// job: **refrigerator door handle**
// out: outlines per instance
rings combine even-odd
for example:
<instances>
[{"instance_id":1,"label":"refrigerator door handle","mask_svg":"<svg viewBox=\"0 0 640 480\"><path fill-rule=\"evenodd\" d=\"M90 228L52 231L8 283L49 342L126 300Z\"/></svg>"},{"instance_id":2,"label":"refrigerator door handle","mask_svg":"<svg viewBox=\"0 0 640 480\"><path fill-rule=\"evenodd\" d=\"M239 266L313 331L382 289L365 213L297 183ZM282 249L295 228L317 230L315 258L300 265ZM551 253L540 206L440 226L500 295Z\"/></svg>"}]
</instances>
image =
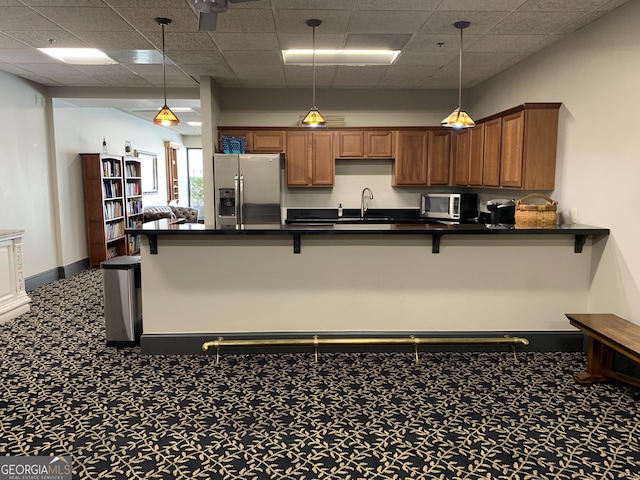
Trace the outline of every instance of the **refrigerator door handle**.
<instances>
[{"instance_id":1,"label":"refrigerator door handle","mask_svg":"<svg viewBox=\"0 0 640 480\"><path fill-rule=\"evenodd\" d=\"M239 178L236 174L234 178L235 202L235 212L236 228L239 228L241 221L240 222L241 208L240 195Z\"/></svg>"},{"instance_id":2,"label":"refrigerator door handle","mask_svg":"<svg viewBox=\"0 0 640 480\"><path fill-rule=\"evenodd\" d=\"M244 176L240 174L240 188L239 186L240 192L240 209L241 215L239 221L241 228L244 226L243 210L244 208Z\"/></svg>"}]
</instances>

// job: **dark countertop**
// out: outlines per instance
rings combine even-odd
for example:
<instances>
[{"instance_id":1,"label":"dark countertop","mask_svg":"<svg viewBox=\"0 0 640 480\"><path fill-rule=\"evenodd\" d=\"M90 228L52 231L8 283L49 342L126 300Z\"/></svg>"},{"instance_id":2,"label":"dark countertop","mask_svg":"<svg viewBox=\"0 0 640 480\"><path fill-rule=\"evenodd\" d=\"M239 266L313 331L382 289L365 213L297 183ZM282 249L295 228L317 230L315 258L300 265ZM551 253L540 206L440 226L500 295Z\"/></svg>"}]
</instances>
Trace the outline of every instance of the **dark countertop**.
<instances>
[{"instance_id":1,"label":"dark countertop","mask_svg":"<svg viewBox=\"0 0 640 480\"><path fill-rule=\"evenodd\" d=\"M412 234L469 235L528 235L533 234L552 235L556 234L575 235L609 235L610 229L593 226L576 224L563 224L548 228L520 228L513 226L491 226L476 224L455 224L451 225L431 223L352 224L328 223L304 223L284 224L246 225L241 230L231 229L218 230L212 225L187 223L183 224L171 224L166 220L159 220L145 223L137 228L128 228L124 231L128 234L159 235L257 235L272 234L277 235L316 234Z\"/></svg>"}]
</instances>

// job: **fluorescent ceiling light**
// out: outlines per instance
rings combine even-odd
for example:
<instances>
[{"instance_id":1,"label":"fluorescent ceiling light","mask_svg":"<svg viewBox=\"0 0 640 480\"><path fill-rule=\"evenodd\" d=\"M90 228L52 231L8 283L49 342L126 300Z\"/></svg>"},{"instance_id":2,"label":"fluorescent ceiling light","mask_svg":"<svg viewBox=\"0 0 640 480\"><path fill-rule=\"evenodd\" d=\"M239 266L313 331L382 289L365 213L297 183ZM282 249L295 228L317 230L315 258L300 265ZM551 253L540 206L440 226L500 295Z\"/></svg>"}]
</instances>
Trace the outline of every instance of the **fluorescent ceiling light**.
<instances>
[{"instance_id":1,"label":"fluorescent ceiling light","mask_svg":"<svg viewBox=\"0 0 640 480\"><path fill-rule=\"evenodd\" d=\"M400 50L327 50L319 49L315 51L315 65L391 65L400 54ZM282 50L282 54L284 63L290 65L312 65L313 61L313 49L290 49L288 50Z\"/></svg>"},{"instance_id":2,"label":"fluorescent ceiling light","mask_svg":"<svg viewBox=\"0 0 640 480\"><path fill-rule=\"evenodd\" d=\"M202 126L202 122L200 121L188 121L187 124L191 126L197 127L201 127Z\"/></svg>"},{"instance_id":3,"label":"fluorescent ceiling light","mask_svg":"<svg viewBox=\"0 0 640 480\"><path fill-rule=\"evenodd\" d=\"M68 64L85 65L104 65L117 64L118 62L109 57L102 51L92 48L38 48L38 50L56 59Z\"/></svg>"}]
</instances>

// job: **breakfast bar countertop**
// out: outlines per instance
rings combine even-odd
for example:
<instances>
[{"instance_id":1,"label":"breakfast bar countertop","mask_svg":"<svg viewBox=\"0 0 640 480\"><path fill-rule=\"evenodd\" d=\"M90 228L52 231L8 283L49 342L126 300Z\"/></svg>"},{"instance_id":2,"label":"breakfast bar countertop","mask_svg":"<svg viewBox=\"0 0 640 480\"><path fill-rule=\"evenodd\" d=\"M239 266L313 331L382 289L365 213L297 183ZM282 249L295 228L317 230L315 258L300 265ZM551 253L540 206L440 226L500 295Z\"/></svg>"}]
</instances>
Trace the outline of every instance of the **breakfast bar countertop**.
<instances>
[{"instance_id":1,"label":"breakfast bar countertop","mask_svg":"<svg viewBox=\"0 0 640 480\"><path fill-rule=\"evenodd\" d=\"M157 236L227 236L239 235L243 236L266 235L291 235L294 239L294 253L300 253L300 237L310 235L427 235L433 237L432 253L439 253L440 240L442 236L461 235L501 236L506 235L569 235L575 237L575 252L580 253L588 236L607 236L611 231L607 228L576 224L562 224L547 228L519 228L515 226L498 226L479 224L410 223L370 223L352 224L330 223L306 223L247 225L240 229L216 229L214 225L198 224L173 224L165 219L145 223L137 228L129 228L124 231L128 234L140 234L146 236L149 240L152 254L157 253Z\"/></svg>"}]
</instances>

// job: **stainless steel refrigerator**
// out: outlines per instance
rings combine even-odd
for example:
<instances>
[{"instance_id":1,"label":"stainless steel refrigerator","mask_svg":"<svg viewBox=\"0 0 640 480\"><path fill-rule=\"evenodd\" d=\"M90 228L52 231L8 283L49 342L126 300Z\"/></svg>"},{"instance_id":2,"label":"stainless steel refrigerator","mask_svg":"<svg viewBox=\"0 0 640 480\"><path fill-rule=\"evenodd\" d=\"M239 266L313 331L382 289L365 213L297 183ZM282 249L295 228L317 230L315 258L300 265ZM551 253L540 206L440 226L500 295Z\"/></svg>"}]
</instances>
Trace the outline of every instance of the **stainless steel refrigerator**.
<instances>
[{"instance_id":1,"label":"stainless steel refrigerator","mask_svg":"<svg viewBox=\"0 0 640 480\"><path fill-rule=\"evenodd\" d=\"M248 225L265 225L281 223L281 189L283 161L281 154L214 154L214 171L215 224L217 229L241 229Z\"/></svg>"}]
</instances>

